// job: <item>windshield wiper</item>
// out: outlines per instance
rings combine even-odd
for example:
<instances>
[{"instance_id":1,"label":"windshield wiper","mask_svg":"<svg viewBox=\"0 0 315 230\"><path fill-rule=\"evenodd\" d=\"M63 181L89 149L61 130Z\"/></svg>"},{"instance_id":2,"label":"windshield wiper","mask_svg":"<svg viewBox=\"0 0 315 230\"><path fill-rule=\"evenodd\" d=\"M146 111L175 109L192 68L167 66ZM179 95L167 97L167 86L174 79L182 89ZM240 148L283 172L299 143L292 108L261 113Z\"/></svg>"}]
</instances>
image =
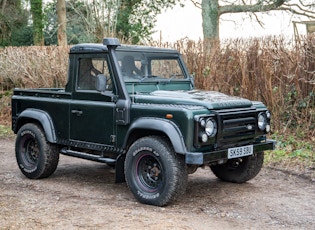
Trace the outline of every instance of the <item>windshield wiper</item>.
<instances>
[{"instance_id":1,"label":"windshield wiper","mask_svg":"<svg viewBox=\"0 0 315 230\"><path fill-rule=\"evenodd\" d=\"M148 79L152 78L150 79L156 78L163 79L158 76L152 75L145 75L147 76L143 76L139 81L139 83L143 82L144 80Z\"/></svg>"},{"instance_id":2,"label":"windshield wiper","mask_svg":"<svg viewBox=\"0 0 315 230\"><path fill-rule=\"evenodd\" d=\"M175 78L177 78L179 76L185 76L182 74L171 74L168 80L169 82Z\"/></svg>"}]
</instances>

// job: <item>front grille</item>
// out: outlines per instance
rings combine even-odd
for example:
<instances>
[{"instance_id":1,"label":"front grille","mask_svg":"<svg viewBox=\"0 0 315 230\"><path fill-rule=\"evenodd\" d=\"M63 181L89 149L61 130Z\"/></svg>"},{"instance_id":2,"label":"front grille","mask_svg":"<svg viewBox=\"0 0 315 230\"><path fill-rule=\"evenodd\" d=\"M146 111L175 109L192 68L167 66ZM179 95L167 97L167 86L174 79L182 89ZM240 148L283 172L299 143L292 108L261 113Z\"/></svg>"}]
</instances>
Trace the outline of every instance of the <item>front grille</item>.
<instances>
[{"instance_id":1,"label":"front grille","mask_svg":"<svg viewBox=\"0 0 315 230\"><path fill-rule=\"evenodd\" d=\"M217 142L216 149L221 149L225 148L245 145L254 142L256 134L257 126L256 118L257 116L257 110L247 110L245 111L220 111L217 113L218 129Z\"/></svg>"}]
</instances>

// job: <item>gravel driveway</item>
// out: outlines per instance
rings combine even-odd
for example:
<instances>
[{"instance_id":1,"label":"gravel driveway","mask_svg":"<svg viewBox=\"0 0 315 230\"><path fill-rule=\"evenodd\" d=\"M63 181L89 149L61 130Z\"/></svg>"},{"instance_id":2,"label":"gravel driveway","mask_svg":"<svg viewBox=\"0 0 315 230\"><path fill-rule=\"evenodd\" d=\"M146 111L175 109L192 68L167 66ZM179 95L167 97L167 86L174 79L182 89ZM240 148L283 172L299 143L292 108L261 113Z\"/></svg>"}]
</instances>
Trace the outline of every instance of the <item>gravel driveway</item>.
<instances>
[{"instance_id":1,"label":"gravel driveway","mask_svg":"<svg viewBox=\"0 0 315 230\"><path fill-rule=\"evenodd\" d=\"M125 183L114 184L114 171L106 165L73 158L61 155L59 165L56 171L50 178L39 180L30 180L23 176L16 165L13 140L0 140L0 229L138 229L263 229L315 229L315 182L266 167L264 167L258 176L246 184L235 184L218 181L208 168L200 169L194 174L189 176L187 193L177 202L165 207L157 207L140 204L134 198Z\"/></svg>"}]
</instances>

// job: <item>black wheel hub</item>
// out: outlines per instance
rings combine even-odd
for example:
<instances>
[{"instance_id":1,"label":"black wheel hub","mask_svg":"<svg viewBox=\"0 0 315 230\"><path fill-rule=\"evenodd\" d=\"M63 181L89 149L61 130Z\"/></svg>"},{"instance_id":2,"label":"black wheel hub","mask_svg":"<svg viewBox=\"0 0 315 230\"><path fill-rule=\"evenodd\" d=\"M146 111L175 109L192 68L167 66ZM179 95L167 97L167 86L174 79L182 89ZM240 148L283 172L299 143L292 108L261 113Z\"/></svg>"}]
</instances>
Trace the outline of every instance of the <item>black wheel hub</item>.
<instances>
[{"instance_id":1,"label":"black wheel hub","mask_svg":"<svg viewBox=\"0 0 315 230\"><path fill-rule=\"evenodd\" d=\"M23 152L22 150L23 156L22 154L23 160L27 166L32 166L36 164L38 160L39 156L39 149L37 143L34 139L27 139L24 144L23 147Z\"/></svg>"},{"instance_id":2,"label":"black wheel hub","mask_svg":"<svg viewBox=\"0 0 315 230\"><path fill-rule=\"evenodd\" d=\"M138 175L141 182L144 185L149 189L157 189L162 181L162 172L160 163L153 156L147 155L148 156L143 156L140 160L138 166Z\"/></svg>"}]
</instances>

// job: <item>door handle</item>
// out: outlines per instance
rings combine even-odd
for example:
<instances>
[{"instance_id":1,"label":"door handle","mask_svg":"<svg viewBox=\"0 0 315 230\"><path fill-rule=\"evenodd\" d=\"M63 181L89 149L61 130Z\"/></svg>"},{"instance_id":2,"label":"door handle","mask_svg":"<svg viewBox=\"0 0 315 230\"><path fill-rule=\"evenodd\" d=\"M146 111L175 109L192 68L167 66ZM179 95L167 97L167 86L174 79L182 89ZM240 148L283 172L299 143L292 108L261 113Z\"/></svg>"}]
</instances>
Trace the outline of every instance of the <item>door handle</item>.
<instances>
[{"instance_id":1,"label":"door handle","mask_svg":"<svg viewBox=\"0 0 315 230\"><path fill-rule=\"evenodd\" d=\"M71 110L71 113L77 115L77 116L81 116L83 113L83 111L79 110Z\"/></svg>"}]
</instances>

